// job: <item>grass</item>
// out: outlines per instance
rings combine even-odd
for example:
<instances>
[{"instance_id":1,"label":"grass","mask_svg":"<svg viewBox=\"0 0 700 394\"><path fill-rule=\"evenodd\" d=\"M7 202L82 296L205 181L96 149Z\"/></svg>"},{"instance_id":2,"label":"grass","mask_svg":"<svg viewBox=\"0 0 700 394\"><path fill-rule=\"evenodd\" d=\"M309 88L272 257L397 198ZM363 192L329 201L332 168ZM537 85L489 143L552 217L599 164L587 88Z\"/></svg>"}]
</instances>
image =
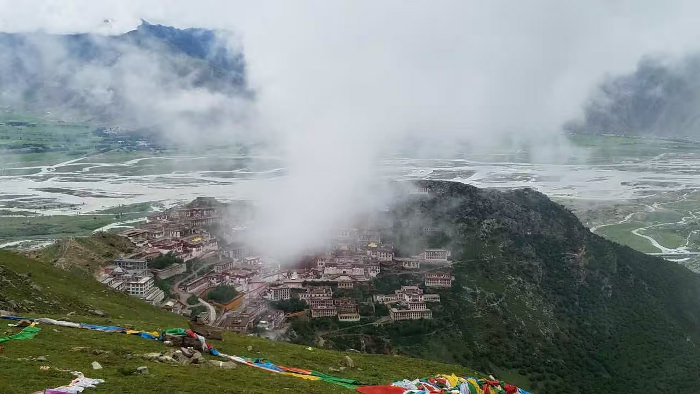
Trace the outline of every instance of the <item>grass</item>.
<instances>
[{"instance_id":1,"label":"grass","mask_svg":"<svg viewBox=\"0 0 700 394\"><path fill-rule=\"evenodd\" d=\"M617 224L599 228L597 231L598 234L608 239L633 248L644 253L651 253L660 252L649 241L632 233L633 230L645 226L645 223L633 221L620 224Z\"/></svg>"},{"instance_id":2,"label":"grass","mask_svg":"<svg viewBox=\"0 0 700 394\"><path fill-rule=\"evenodd\" d=\"M162 351L165 347L161 343L132 336L42 325L42 330L35 339L5 342L0 357L0 379L3 393L24 393L68 383L71 379L70 374L53 369L46 371L38 369L43 364L63 370L76 370L84 372L87 377L106 379L105 383L91 390L97 392L225 392L248 393L289 392L349 393L348 389L325 382L311 381L272 373L241 365L231 371L209 366L177 366L146 361L139 358L139 354ZM132 325L138 329L153 330L175 327L186 327L186 318L164 311L121 293L116 292L81 274L57 269L48 264L5 251L0 251L0 264L5 276L16 285L12 294L1 288L3 297L20 299L41 296L42 300L60 301L58 306L36 301L34 307L21 313L32 317L47 316L69 320L114 325ZM278 342L226 332L223 341L211 341L216 348L228 354L266 358L278 364L310 369L371 383L387 383L394 380L443 373L474 374L466 367L400 356L356 354L325 350ZM357 367L331 373L330 368L338 368L346 355L350 355ZM22 282L16 274L28 274L32 284L43 289L39 293L28 284ZM141 364L147 366L150 371L148 375L128 374ZM109 313L108 317L89 316L86 311L95 308ZM97 361L104 367L100 370L91 370L91 361ZM49 361L44 363L30 360L42 355ZM66 312L75 311L75 316L66 317Z\"/></svg>"},{"instance_id":3,"label":"grass","mask_svg":"<svg viewBox=\"0 0 700 394\"><path fill-rule=\"evenodd\" d=\"M98 150L97 146L102 142L102 138L93 133L93 128L87 125L51 121L25 115L3 114L0 124L0 150L13 157L5 157L3 162L18 165L33 165L48 164L62 161L69 155L81 155ZM21 124L13 124L12 121L26 122Z\"/></svg>"},{"instance_id":4,"label":"grass","mask_svg":"<svg viewBox=\"0 0 700 394\"><path fill-rule=\"evenodd\" d=\"M122 208L124 213L117 218L115 214L92 214L70 215L37 216L29 217L2 217L2 226L0 226L0 240L7 241L42 238L56 239L69 237L85 236L102 227L116 222L142 218L146 214L143 212L131 212L126 208Z\"/></svg>"},{"instance_id":5,"label":"grass","mask_svg":"<svg viewBox=\"0 0 700 394\"><path fill-rule=\"evenodd\" d=\"M134 213L149 214L153 212L152 207L157 204L150 202L145 202L141 203L138 203L122 205L119 206L98 211L95 213L121 215L125 214Z\"/></svg>"},{"instance_id":6,"label":"grass","mask_svg":"<svg viewBox=\"0 0 700 394\"><path fill-rule=\"evenodd\" d=\"M107 262L121 255L129 254L134 251L134 245L129 241L124 238L114 234L101 232L88 237L83 237L72 239L63 239L55 242L49 246L35 251L29 252L30 257L46 262L53 265L65 268L79 268L90 275Z\"/></svg>"},{"instance_id":7,"label":"grass","mask_svg":"<svg viewBox=\"0 0 700 394\"><path fill-rule=\"evenodd\" d=\"M651 237L657 241L661 245L667 248L678 248L685 245L686 240L686 236L680 234L672 229L665 228L659 227L650 228L641 232L643 234Z\"/></svg>"},{"instance_id":8,"label":"grass","mask_svg":"<svg viewBox=\"0 0 700 394\"><path fill-rule=\"evenodd\" d=\"M696 152L700 144L694 142L632 136L611 136L580 134L573 134L569 136L569 141L576 146L588 149L588 161L592 163L608 163L631 159L638 160L643 160L655 157L662 153L679 152L677 153L690 152Z\"/></svg>"}]
</instances>

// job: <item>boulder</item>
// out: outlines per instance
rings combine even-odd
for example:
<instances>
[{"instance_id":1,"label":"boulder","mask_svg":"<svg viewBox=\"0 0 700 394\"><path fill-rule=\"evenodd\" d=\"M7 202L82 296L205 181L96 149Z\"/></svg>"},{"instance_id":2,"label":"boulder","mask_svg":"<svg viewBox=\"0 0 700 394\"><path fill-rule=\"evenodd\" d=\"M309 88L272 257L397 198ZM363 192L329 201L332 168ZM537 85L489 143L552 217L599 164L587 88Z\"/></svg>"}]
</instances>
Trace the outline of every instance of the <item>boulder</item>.
<instances>
[{"instance_id":1,"label":"boulder","mask_svg":"<svg viewBox=\"0 0 700 394\"><path fill-rule=\"evenodd\" d=\"M176 363L179 362L172 357L173 356L166 355L160 355L157 359L157 361L164 363Z\"/></svg>"},{"instance_id":2,"label":"boulder","mask_svg":"<svg viewBox=\"0 0 700 394\"><path fill-rule=\"evenodd\" d=\"M183 365L187 365L191 363L192 362L191 358L180 350L178 350L173 353L172 354L171 356L174 360Z\"/></svg>"},{"instance_id":3,"label":"boulder","mask_svg":"<svg viewBox=\"0 0 700 394\"><path fill-rule=\"evenodd\" d=\"M350 357L346 355L343 359L343 365L344 365L349 368L353 368L355 367L355 363L354 362Z\"/></svg>"},{"instance_id":4,"label":"boulder","mask_svg":"<svg viewBox=\"0 0 700 394\"><path fill-rule=\"evenodd\" d=\"M187 336L182 336L182 341L181 346L186 347L201 348L201 343L198 339Z\"/></svg>"},{"instance_id":5,"label":"boulder","mask_svg":"<svg viewBox=\"0 0 700 394\"><path fill-rule=\"evenodd\" d=\"M143 358L150 361L155 361L163 354L159 353L149 353L141 355Z\"/></svg>"},{"instance_id":6,"label":"boulder","mask_svg":"<svg viewBox=\"0 0 700 394\"><path fill-rule=\"evenodd\" d=\"M208 364L212 366L224 369L232 369L237 367L236 363L231 361L210 360L209 359Z\"/></svg>"},{"instance_id":7,"label":"boulder","mask_svg":"<svg viewBox=\"0 0 700 394\"><path fill-rule=\"evenodd\" d=\"M194 352L191 358L191 362L194 364L200 364L204 362L205 361L202 355L199 351L194 351Z\"/></svg>"},{"instance_id":8,"label":"boulder","mask_svg":"<svg viewBox=\"0 0 700 394\"><path fill-rule=\"evenodd\" d=\"M186 337L169 334L164 334L163 337L164 341L168 341L168 342L172 343L172 346L183 346L184 338Z\"/></svg>"},{"instance_id":9,"label":"boulder","mask_svg":"<svg viewBox=\"0 0 700 394\"><path fill-rule=\"evenodd\" d=\"M24 319L22 320L21 320L15 325L18 327L23 328L21 327L26 327L30 325L31 325L31 321Z\"/></svg>"},{"instance_id":10,"label":"boulder","mask_svg":"<svg viewBox=\"0 0 700 394\"><path fill-rule=\"evenodd\" d=\"M96 370L102 369L102 367L100 363L96 361L93 361L92 363L92 367L95 371Z\"/></svg>"},{"instance_id":11,"label":"boulder","mask_svg":"<svg viewBox=\"0 0 700 394\"><path fill-rule=\"evenodd\" d=\"M90 310L89 312L94 315L97 316L103 317L107 316L107 314L100 310L96 309L94 310Z\"/></svg>"},{"instance_id":12,"label":"boulder","mask_svg":"<svg viewBox=\"0 0 700 394\"><path fill-rule=\"evenodd\" d=\"M180 350L187 358L192 357L195 351L192 347L181 347Z\"/></svg>"},{"instance_id":13,"label":"boulder","mask_svg":"<svg viewBox=\"0 0 700 394\"><path fill-rule=\"evenodd\" d=\"M141 366L136 369L137 373L142 374L148 374L149 372L148 367L146 366Z\"/></svg>"}]
</instances>

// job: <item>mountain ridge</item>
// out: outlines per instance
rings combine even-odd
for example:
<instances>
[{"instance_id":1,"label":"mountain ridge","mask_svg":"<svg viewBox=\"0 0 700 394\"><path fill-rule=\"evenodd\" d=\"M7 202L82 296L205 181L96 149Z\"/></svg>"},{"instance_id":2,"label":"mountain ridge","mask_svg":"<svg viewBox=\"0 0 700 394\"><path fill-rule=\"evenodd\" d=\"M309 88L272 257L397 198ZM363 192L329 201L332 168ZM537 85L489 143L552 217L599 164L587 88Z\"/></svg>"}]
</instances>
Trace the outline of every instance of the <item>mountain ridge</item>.
<instances>
[{"instance_id":1,"label":"mountain ridge","mask_svg":"<svg viewBox=\"0 0 700 394\"><path fill-rule=\"evenodd\" d=\"M329 347L340 349L357 346L360 340L374 345L373 352L386 352L388 343L392 352L470 365L520 383L537 391L579 393L663 392L668 387L681 387L691 390L700 382L691 375L700 365L700 307L700 277L680 265L635 251L592 234L570 211L538 192L527 189L504 191L481 189L459 183L430 181L419 184L430 189L430 198L409 200L395 209L395 247L409 255L415 250L429 246L447 247L453 251L455 280L451 289L439 291L442 303L433 313L433 320L403 323L378 327L361 327L354 331L358 339L323 335ZM373 285L391 291L402 285L419 285L422 278L408 275L397 277L380 275ZM441 228L445 242L433 246L420 231L427 225ZM651 383L646 376L662 375ZM299 324L300 329L315 329Z\"/></svg>"},{"instance_id":2,"label":"mountain ridge","mask_svg":"<svg viewBox=\"0 0 700 394\"><path fill-rule=\"evenodd\" d=\"M105 124L125 124L135 128L151 126L161 120L158 112L165 112L162 116L166 121L173 113L159 104L179 96L190 101L204 94L246 101L254 96L248 87L246 64L243 52L228 41L232 34L199 28L179 29L143 21L137 28L120 35L103 35L91 33L61 34L50 34L42 32L20 33L0 33L0 50L6 54L0 61L0 104L15 110L42 113L51 112L53 117L84 120ZM176 108L181 117L194 110L190 108ZM202 119L212 114L200 114Z\"/></svg>"}]
</instances>

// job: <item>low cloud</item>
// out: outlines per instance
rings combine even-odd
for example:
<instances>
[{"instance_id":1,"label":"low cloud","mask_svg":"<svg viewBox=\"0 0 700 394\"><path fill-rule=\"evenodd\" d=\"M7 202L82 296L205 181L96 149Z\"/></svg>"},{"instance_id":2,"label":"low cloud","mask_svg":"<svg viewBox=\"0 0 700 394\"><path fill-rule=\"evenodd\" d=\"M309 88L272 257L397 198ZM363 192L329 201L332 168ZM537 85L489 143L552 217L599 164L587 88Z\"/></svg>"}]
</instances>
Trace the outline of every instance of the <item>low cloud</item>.
<instances>
[{"instance_id":1,"label":"low cloud","mask_svg":"<svg viewBox=\"0 0 700 394\"><path fill-rule=\"evenodd\" d=\"M662 50L681 53L697 47L699 31L695 18L697 6L691 2L668 3L591 1L574 5L555 1L515 2L437 1L433 2L369 1L335 2L299 1L230 2L203 0L195 4L128 1L78 2L37 1L28 6L4 2L0 28L10 31L44 29L50 32L92 31L117 35L133 28L140 18L180 27L198 26L235 32L235 38L224 43L244 47L248 84L254 100L193 87L186 81L159 78L171 64L154 61L147 52L124 58L116 82L101 69L82 69L79 78L90 86L86 93L96 102L109 102L113 95L107 87L114 82L127 89L132 100L125 101L130 119L144 125L157 118L170 134L187 146L210 134L230 139L263 138L271 152L285 160L288 176L275 182L263 182L257 197L263 213L257 231L265 243L283 251L299 253L297 245L315 245L331 227L340 225L355 213L381 205L384 198L373 199L382 158L398 154L437 158L487 151L503 146L516 148L529 147L533 161L564 162L579 154L561 135L561 124L582 115L581 104L604 74L632 71L640 54Z\"/></svg>"}]
</instances>

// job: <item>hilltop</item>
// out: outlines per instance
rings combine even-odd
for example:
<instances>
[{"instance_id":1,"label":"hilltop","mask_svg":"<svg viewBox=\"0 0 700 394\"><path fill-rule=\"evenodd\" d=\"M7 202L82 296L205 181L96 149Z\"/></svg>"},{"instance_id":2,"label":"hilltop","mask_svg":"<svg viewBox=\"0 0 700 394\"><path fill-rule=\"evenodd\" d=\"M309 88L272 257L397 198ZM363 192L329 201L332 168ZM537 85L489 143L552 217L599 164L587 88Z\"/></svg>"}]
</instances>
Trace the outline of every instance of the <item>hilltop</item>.
<instances>
[{"instance_id":1,"label":"hilltop","mask_svg":"<svg viewBox=\"0 0 700 394\"><path fill-rule=\"evenodd\" d=\"M693 391L700 381L696 372L700 365L700 277L682 266L635 251L592 234L569 210L532 190L494 191L451 182L425 182L420 185L431 190L428 196L406 200L394 209L394 246L408 254L425 247L447 247L453 251L453 287L440 291L441 303L433 312L433 319L379 326L363 326L327 334L323 323L297 324L298 329L323 333L324 345L335 349L358 348L363 343L367 351L400 353L431 359L458 363L496 374L526 387L547 392L594 393L664 392L669 387ZM373 287L392 290L402 285L419 284L422 278L409 274L393 275L382 272L374 282ZM438 229L438 233L428 237L422 231L427 226ZM311 343L316 337L307 332L298 342Z\"/></svg>"},{"instance_id":2,"label":"hilltop","mask_svg":"<svg viewBox=\"0 0 700 394\"><path fill-rule=\"evenodd\" d=\"M46 247L27 252L30 257L50 263L59 268L68 269L81 269L87 274L92 275L107 262L120 256L128 254L134 251L134 245L127 239L114 233L101 232L88 236L58 240Z\"/></svg>"}]
</instances>

